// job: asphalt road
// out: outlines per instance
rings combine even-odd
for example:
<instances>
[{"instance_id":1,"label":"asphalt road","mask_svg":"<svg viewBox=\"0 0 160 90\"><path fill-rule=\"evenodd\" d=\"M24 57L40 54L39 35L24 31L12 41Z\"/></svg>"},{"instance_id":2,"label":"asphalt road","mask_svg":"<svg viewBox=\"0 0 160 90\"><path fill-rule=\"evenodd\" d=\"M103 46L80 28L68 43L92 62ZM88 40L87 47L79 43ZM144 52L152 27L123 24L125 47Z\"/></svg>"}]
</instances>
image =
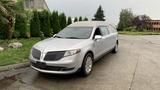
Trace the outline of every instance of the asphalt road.
<instances>
[{"instance_id":1,"label":"asphalt road","mask_svg":"<svg viewBox=\"0 0 160 90\"><path fill-rule=\"evenodd\" d=\"M44 74L40 74L34 70L30 68L25 68L23 73L9 78L4 80L0 81L0 90L160 90L160 36L120 36L120 41L119 52L116 54L108 54L95 64L94 67L92 74L88 77L87 78L83 78L76 74L72 75L58 75Z\"/></svg>"}]
</instances>

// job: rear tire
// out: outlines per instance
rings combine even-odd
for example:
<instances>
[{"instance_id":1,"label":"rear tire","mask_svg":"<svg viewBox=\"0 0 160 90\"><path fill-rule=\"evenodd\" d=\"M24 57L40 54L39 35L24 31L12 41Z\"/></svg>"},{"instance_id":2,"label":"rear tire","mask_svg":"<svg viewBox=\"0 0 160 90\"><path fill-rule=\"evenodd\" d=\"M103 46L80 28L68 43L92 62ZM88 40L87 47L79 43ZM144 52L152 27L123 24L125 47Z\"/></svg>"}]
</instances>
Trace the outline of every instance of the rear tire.
<instances>
[{"instance_id":1,"label":"rear tire","mask_svg":"<svg viewBox=\"0 0 160 90\"><path fill-rule=\"evenodd\" d=\"M113 50L112 49L112 53L114 53L114 54L118 52L118 42L117 42Z\"/></svg>"},{"instance_id":2,"label":"rear tire","mask_svg":"<svg viewBox=\"0 0 160 90\"><path fill-rule=\"evenodd\" d=\"M92 69L93 65L93 55L91 53L87 53L89 54L86 54L83 61L82 66L80 70L80 74L84 77L86 77L91 74Z\"/></svg>"}]
</instances>

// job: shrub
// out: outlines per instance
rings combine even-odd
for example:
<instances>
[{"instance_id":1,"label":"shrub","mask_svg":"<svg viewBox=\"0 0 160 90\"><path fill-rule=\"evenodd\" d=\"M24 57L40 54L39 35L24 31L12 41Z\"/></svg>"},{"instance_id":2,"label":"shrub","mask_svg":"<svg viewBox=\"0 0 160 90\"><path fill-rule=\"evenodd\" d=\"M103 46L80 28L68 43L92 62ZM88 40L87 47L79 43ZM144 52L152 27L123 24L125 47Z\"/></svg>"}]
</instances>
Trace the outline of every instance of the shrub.
<instances>
[{"instance_id":1,"label":"shrub","mask_svg":"<svg viewBox=\"0 0 160 90\"><path fill-rule=\"evenodd\" d=\"M30 33L27 26L27 16L24 14L16 14L15 27L14 34L17 38L21 37L22 38L29 38L30 37Z\"/></svg>"},{"instance_id":2,"label":"shrub","mask_svg":"<svg viewBox=\"0 0 160 90\"><path fill-rule=\"evenodd\" d=\"M71 17L68 17L67 24L68 25L72 24L72 20Z\"/></svg>"},{"instance_id":3,"label":"shrub","mask_svg":"<svg viewBox=\"0 0 160 90\"><path fill-rule=\"evenodd\" d=\"M78 18L76 17L75 16L74 22L78 22Z\"/></svg>"},{"instance_id":4,"label":"shrub","mask_svg":"<svg viewBox=\"0 0 160 90\"><path fill-rule=\"evenodd\" d=\"M82 21L82 17L80 15L79 20L80 21Z\"/></svg>"},{"instance_id":5,"label":"shrub","mask_svg":"<svg viewBox=\"0 0 160 90\"><path fill-rule=\"evenodd\" d=\"M37 11L33 11L33 16L30 22L30 32L32 37L39 37L40 35L40 22L39 18L38 13Z\"/></svg>"},{"instance_id":6,"label":"shrub","mask_svg":"<svg viewBox=\"0 0 160 90\"><path fill-rule=\"evenodd\" d=\"M50 24L50 13L48 11L44 10L45 11L39 12L40 28L40 31L42 31L45 37L50 37L52 34L51 28L49 27L51 27Z\"/></svg>"},{"instance_id":7,"label":"shrub","mask_svg":"<svg viewBox=\"0 0 160 90\"><path fill-rule=\"evenodd\" d=\"M129 27L124 29L123 30L123 31L127 31L136 32L138 30L134 27Z\"/></svg>"},{"instance_id":8,"label":"shrub","mask_svg":"<svg viewBox=\"0 0 160 90\"><path fill-rule=\"evenodd\" d=\"M7 25L2 23L0 20L0 39L5 39L6 37Z\"/></svg>"},{"instance_id":9,"label":"shrub","mask_svg":"<svg viewBox=\"0 0 160 90\"><path fill-rule=\"evenodd\" d=\"M66 17L64 13L63 13L59 15L59 19L61 30L65 28L67 24L66 19Z\"/></svg>"},{"instance_id":10,"label":"shrub","mask_svg":"<svg viewBox=\"0 0 160 90\"><path fill-rule=\"evenodd\" d=\"M59 32L60 30L60 25L59 21L58 12L55 12L55 10L52 14L51 19L51 23L52 33L55 34Z\"/></svg>"},{"instance_id":11,"label":"shrub","mask_svg":"<svg viewBox=\"0 0 160 90\"><path fill-rule=\"evenodd\" d=\"M86 16L83 21L88 21L88 18Z\"/></svg>"}]
</instances>

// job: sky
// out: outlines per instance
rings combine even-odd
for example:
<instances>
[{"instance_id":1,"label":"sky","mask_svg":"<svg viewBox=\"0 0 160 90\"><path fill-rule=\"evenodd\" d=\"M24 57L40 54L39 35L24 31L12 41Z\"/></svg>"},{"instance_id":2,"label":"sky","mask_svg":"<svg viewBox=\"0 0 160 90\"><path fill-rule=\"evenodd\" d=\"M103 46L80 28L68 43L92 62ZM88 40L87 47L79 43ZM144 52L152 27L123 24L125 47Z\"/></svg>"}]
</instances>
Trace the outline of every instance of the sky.
<instances>
[{"instance_id":1,"label":"sky","mask_svg":"<svg viewBox=\"0 0 160 90\"><path fill-rule=\"evenodd\" d=\"M75 17L76 16L81 16L85 17L85 16L91 19L92 19L97 10L99 6L100 5L101 5L104 11L105 16L107 21L116 25L118 25L117 24L119 20L119 15L121 10L127 8L131 9L133 11L134 15L141 15L145 14L149 16L153 19L160 19L160 0L46 0L47 3L49 8L51 11L56 10L60 12L64 12L66 15L67 16Z\"/></svg>"}]
</instances>

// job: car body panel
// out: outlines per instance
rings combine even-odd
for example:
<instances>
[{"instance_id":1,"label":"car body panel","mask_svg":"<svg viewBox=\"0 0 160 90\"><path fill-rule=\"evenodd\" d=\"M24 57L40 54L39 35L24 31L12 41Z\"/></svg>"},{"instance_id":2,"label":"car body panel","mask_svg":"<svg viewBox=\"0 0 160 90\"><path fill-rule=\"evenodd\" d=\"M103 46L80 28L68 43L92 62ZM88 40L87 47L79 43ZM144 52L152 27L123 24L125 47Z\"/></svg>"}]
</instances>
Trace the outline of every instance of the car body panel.
<instances>
[{"instance_id":1,"label":"car body panel","mask_svg":"<svg viewBox=\"0 0 160 90\"><path fill-rule=\"evenodd\" d=\"M41 55L40 60L35 59L32 55L32 51L31 49L31 53L29 57L31 63L35 63L40 62L44 63L48 66L57 66L69 68L74 68L73 70L65 71L57 71L45 70L37 68L32 65L30 66L33 68L38 71L46 73L61 74L67 74L76 72L82 66L83 60L85 56L88 52L92 52L95 60L105 53L113 49L115 46L118 39L118 35L117 31L109 33L108 35L102 36L102 39L96 40L92 37L94 37L94 34L97 28L101 26L106 26L106 28L109 24L103 22L97 21L99 22L94 21L90 22L91 21L87 22L79 22L72 24L69 26L67 27L93 27L93 29L90 38L86 39L74 39L58 38L54 38L52 37L48 39L41 41L34 45L33 48L35 48L41 51ZM80 52L77 54L61 58L60 60L54 61L45 61L44 58L48 51L49 52L58 51L62 51L77 50L75 49L80 49Z\"/></svg>"}]
</instances>

